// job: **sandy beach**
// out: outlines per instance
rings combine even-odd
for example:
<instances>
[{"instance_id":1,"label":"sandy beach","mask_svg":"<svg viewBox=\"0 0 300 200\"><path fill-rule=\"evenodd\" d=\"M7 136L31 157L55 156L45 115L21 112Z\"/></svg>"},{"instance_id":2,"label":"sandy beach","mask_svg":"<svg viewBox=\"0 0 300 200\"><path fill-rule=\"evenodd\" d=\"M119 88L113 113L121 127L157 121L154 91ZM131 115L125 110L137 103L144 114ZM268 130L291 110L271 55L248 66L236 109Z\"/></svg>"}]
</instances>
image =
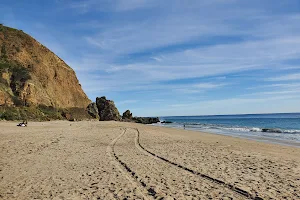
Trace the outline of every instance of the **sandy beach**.
<instances>
[{"instance_id":1,"label":"sandy beach","mask_svg":"<svg viewBox=\"0 0 300 200\"><path fill-rule=\"evenodd\" d=\"M54 121L52 122L30 122L28 127L17 127L15 122L0 122L0 199L164 199L300 199L300 148L260 142L226 136L160 127L121 122L106 122L86 121L78 122Z\"/></svg>"}]
</instances>

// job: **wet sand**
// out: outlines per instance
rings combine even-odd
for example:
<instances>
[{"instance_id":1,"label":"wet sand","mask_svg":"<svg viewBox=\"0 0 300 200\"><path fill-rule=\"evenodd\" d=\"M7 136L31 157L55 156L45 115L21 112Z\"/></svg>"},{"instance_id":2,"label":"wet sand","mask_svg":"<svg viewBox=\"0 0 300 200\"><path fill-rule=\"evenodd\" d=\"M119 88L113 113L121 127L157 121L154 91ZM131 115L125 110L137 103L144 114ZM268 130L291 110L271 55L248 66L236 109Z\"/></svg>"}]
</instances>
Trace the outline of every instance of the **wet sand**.
<instances>
[{"instance_id":1,"label":"wet sand","mask_svg":"<svg viewBox=\"0 0 300 200\"><path fill-rule=\"evenodd\" d=\"M114 122L94 122L90 121L80 122L54 121L56 122L31 122L28 127L17 127L15 122L0 122L0 199L272 199L300 199L300 148L271 144L226 136L167 128L128 123Z\"/></svg>"}]
</instances>

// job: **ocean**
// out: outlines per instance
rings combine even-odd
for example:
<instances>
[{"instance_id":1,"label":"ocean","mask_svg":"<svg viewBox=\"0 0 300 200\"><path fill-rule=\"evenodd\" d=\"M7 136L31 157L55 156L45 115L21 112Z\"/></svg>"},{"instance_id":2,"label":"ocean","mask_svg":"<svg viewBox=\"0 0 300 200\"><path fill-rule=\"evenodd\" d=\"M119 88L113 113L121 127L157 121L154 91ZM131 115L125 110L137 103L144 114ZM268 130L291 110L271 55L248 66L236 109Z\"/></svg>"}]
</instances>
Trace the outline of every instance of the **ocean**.
<instances>
[{"instance_id":1,"label":"ocean","mask_svg":"<svg viewBox=\"0 0 300 200\"><path fill-rule=\"evenodd\" d=\"M300 146L300 113L279 113L277 114L254 114L232 115L217 115L195 116L170 116L160 117L160 121L169 121L173 123L159 123L155 125L162 126L183 129L199 131L220 134L259 140L285 144L296 146Z\"/></svg>"}]
</instances>

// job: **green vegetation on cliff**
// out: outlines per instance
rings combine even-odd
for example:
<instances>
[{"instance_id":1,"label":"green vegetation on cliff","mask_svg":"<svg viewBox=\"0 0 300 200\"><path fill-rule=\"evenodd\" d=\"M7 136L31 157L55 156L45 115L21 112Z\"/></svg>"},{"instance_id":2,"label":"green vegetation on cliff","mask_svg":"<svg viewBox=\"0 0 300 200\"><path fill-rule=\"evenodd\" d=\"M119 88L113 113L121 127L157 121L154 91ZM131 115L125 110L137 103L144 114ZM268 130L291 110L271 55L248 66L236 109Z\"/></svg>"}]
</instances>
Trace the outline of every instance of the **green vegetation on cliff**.
<instances>
[{"instance_id":1,"label":"green vegetation on cliff","mask_svg":"<svg viewBox=\"0 0 300 200\"><path fill-rule=\"evenodd\" d=\"M10 98L12 99L14 104L18 106L23 104L16 98L20 95L19 92L25 83L31 78L30 74L29 69L25 68L19 63L15 60L13 60L9 59L8 55L7 44L5 42L9 33L9 31L18 32L20 32L18 30L7 27L0 25L0 32L2 33L3 37L0 38L2 44L0 54L0 85L1 83L0 89L6 88L6 90L9 94ZM20 48L13 45L14 48L12 54L15 54Z\"/></svg>"},{"instance_id":2,"label":"green vegetation on cliff","mask_svg":"<svg viewBox=\"0 0 300 200\"><path fill-rule=\"evenodd\" d=\"M62 115L60 111L54 108L44 106L40 106L38 107L0 107L0 119L7 120L26 120L24 119L31 120L42 121L63 119Z\"/></svg>"},{"instance_id":3,"label":"green vegetation on cliff","mask_svg":"<svg viewBox=\"0 0 300 200\"><path fill-rule=\"evenodd\" d=\"M58 109L50 106L40 105L36 107L28 107L24 106L18 107L8 107L0 106L0 120L26 120L24 119L35 121L40 121L61 120L77 121L91 119L93 118L88 114L86 110L82 108L78 108Z\"/></svg>"},{"instance_id":4,"label":"green vegetation on cliff","mask_svg":"<svg viewBox=\"0 0 300 200\"><path fill-rule=\"evenodd\" d=\"M21 87L22 89L24 85L31 77L28 69L14 63L9 63L8 61L0 60L0 75L2 74L2 76L0 76L0 89L2 88L2 89L6 88L6 90L13 101L14 105L18 106L25 105L25 102L22 102L19 98ZM3 74L7 75L5 78Z\"/></svg>"}]
</instances>

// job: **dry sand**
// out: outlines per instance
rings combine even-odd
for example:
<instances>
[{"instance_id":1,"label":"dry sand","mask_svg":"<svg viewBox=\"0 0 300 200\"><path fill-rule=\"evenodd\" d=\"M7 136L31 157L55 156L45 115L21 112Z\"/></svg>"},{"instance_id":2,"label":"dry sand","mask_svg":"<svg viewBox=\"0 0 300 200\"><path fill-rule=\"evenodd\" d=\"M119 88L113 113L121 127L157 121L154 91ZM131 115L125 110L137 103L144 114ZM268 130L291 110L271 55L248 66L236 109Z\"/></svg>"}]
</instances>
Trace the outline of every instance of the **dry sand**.
<instances>
[{"instance_id":1,"label":"dry sand","mask_svg":"<svg viewBox=\"0 0 300 200\"><path fill-rule=\"evenodd\" d=\"M190 131L118 122L74 122L59 121L55 122L42 122L30 123L28 127L17 127L15 122L0 122L0 199L163 199L289 199L300 199L300 148L270 144L225 136Z\"/></svg>"}]
</instances>

